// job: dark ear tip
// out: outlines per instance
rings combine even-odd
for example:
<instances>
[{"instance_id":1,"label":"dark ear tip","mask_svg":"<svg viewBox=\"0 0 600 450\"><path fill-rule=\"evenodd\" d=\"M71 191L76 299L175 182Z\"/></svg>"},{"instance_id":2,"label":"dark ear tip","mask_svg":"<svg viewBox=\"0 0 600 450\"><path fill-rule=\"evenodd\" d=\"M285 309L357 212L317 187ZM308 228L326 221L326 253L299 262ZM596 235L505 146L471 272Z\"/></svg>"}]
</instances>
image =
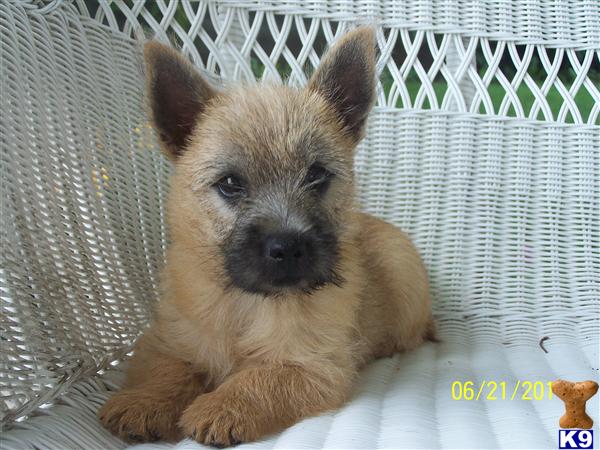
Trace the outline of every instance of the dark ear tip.
<instances>
[{"instance_id":1,"label":"dark ear tip","mask_svg":"<svg viewBox=\"0 0 600 450\"><path fill-rule=\"evenodd\" d=\"M376 29L372 26L366 25L362 25L350 31L344 36L340 42L341 46L342 44L351 42L360 45L366 52L367 50L369 56L375 58L376 40Z\"/></svg>"},{"instance_id":2,"label":"dark ear tip","mask_svg":"<svg viewBox=\"0 0 600 450\"><path fill-rule=\"evenodd\" d=\"M368 25L361 25L347 33L348 37L359 39L367 44L375 44L376 34L376 30L374 26Z\"/></svg>"},{"instance_id":3,"label":"dark ear tip","mask_svg":"<svg viewBox=\"0 0 600 450\"><path fill-rule=\"evenodd\" d=\"M144 43L144 58L146 66L151 68L162 61L174 61L172 60L180 61L178 60L185 61L176 50L167 45L155 40Z\"/></svg>"},{"instance_id":4,"label":"dark ear tip","mask_svg":"<svg viewBox=\"0 0 600 450\"><path fill-rule=\"evenodd\" d=\"M157 58L161 52L165 51L165 45L157 41L149 41L144 44L143 50L146 63L150 62Z\"/></svg>"}]
</instances>

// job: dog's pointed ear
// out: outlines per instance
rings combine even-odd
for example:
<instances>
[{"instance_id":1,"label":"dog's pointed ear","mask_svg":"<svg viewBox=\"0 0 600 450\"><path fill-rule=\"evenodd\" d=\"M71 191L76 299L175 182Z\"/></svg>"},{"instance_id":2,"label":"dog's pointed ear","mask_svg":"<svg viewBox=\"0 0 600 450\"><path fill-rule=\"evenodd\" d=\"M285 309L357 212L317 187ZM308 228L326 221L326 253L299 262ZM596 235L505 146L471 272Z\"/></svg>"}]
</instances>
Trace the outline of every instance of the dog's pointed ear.
<instances>
[{"instance_id":1,"label":"dog's pointed ear","mask_svg":"<svg viewBox=\"0 0 600 450\"><path fill-rule=\"evenodd\" d=\"M348 33L326 53L319 67L309 81L308 88L323 95L335 110L345 127L357 143L363 136L366 119L375 99L375 81L376 45L374 28L362 26Z\"/></svg>"},{"instance_id":2,"label":"dog's pointed ear","mask_svg":"<svg viewBox=\"0 0 600 450\"><path fill-rule=\"evenodd\" d=\"M152 40L144 45L144 56L146 68L147 91L153 122L158 134L164 151L172 160L181 155L185 148L188 138L210 99L215 96L216 92L193 66L193 65L175 50Z\"/></svg>"}]
</instances>

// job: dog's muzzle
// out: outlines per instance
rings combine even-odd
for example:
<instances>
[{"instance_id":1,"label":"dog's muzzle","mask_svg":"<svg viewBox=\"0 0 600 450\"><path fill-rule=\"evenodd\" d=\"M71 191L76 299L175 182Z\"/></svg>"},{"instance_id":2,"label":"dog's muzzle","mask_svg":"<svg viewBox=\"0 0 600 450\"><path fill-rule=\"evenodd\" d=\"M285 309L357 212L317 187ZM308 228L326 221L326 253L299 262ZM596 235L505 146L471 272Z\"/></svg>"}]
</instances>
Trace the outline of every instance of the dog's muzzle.
<instances>
[{"instance_id":1,"label":"dog's muzzle","mask_svg":"<svg viewBox=\"0 0 600 450\"><path fill-rule=\"evenodd\" d=\"M225 251L226 257L226 267L234 286L253 293L271 294L287 289L296 289L309 292L339 278L335 273L337 257L337 240L334 235L316 227L307 232L281 230L264 232L254 225L233 235Z\"/></svg>"}]
</instances>

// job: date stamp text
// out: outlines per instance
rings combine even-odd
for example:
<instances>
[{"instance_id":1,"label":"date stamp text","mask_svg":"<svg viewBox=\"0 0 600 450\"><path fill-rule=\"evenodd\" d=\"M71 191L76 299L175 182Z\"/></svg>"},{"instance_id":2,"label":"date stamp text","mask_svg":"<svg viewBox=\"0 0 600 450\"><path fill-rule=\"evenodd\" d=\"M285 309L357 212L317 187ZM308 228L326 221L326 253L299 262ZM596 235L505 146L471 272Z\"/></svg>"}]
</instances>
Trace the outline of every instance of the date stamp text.
<instances>
[{"instance_id":1,"label":"date stamp text","mask_svg":"<svg viewBox=\"0 0 600 450\"><path fill-rule=\"evenodd\" d=\"M489 401L500 400L513 400L540 401L546 399L552 399L553 395L552 390L552 382L520 380L512 382L503 381L485 380L476 383L472 381L463 381L457 380L452 383L451 388L451 395L453 400L462 401L474 401L485 400Z\"/></svg>"}]
</instances>

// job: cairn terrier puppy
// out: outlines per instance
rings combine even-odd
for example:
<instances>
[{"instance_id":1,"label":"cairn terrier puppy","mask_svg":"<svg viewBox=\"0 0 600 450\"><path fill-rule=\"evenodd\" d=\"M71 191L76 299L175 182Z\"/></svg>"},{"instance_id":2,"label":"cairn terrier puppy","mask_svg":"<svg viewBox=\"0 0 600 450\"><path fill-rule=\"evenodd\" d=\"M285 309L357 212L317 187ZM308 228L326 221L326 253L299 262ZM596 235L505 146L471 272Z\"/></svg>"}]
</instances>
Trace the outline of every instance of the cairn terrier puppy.
<instances>
[{"instance_id":1,"label":"cairn terrier puppy","mask_svg":"<svg viewBox=\"0 0 600 450\"><path fill-rule=\"evenodd\" d=\"M153 121L163 149L175 164L167 210L171 237L163 278L163 292L153 322L136 344L123 389L111 397L99 412L100 421L111 431L125 440L174 440L187 436L207 445L226 446L259 439L305 418L341 406L347 398L358 370L370 360L413 348L435 336L426 271L416 249L403 231L355 209L353 154L364 133L366 120L375 98L375 37L372 28L360 27L345 35L326 55L305 89L271 85L243 86L219 92L209 85L187 60L172 49L155 42L146 43L147 87Z\"/></svg>"}]
</instances>

